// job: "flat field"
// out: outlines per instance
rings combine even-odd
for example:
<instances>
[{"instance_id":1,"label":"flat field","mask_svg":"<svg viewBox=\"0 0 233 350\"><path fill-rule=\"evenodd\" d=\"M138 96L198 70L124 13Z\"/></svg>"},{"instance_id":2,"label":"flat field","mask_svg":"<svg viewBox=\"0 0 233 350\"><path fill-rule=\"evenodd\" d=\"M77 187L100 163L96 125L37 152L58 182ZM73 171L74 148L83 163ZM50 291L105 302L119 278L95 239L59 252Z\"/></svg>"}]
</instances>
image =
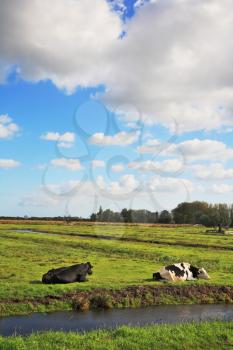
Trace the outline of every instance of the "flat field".
<instances>
[{"instance_id":1,"label":"flat field","mask_svg":"<svg viewBox=\"0 0 233 350\"><path fill-rule=\"evenodd\" d=\"M212 233L205 233L206 229L202 227L181 226L132 225L79 223L75 224L36 222L9 222L0 224L0 311L0 315L21 314L35 311L58 310L76 308L82 309L101 306L106 307L122 307L159 304L166 303L190 303L233 302L233 236L229 234L223 235ZM205 266L212 280L204 281L187 282L174 285L167 283L160 283L152 281L152 273L162 266L179 261L186 261L198 266ZM41 278L49 269L87 261L94 265L93 274L87 282L64 285L42 285ZM28 232L19 232L19 230L28 230ZM29 232L30 229L38 233Z\"/></svg>"}]
</instances>

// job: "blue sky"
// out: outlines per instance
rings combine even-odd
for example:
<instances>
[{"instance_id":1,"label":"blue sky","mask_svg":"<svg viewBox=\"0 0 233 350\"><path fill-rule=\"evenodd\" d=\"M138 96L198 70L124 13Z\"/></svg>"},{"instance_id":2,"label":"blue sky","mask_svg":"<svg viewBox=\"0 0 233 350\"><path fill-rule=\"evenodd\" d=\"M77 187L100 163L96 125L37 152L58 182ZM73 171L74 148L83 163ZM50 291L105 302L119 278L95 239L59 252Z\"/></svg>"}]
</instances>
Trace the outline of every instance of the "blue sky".
<instances>
[{"instance_id":1,"label":"blue sky","mask_svg":"<svg viewBox=\"0 0 233 350\"><path fill-rule=\"evenodd\" d=\"M230 15L227 1L213 3L200 9L196 2L172 0L165 3L160 0L152 1L117 1L93 0L71 1L59 0L55 9L50 8L51 21L47 20L46 14L48 2L23 0L24 16L15 13L15 0L11 0L7 3L0 2L0 128L0 215L70 215L87 216L101 205L118 211L124 207L143 208L154 210L171 209L179 202L199 199L214 202L231 202L233 190L232 92L231 69L230 20L224 27L213 21L213 16ZM221 48L221 56L209 67L210 57ZM190 22L189 11L199 18ZM204 29L209 21L210 31ZM58 30L62 24L63 31Z\"/></svg>"}]
</instances>

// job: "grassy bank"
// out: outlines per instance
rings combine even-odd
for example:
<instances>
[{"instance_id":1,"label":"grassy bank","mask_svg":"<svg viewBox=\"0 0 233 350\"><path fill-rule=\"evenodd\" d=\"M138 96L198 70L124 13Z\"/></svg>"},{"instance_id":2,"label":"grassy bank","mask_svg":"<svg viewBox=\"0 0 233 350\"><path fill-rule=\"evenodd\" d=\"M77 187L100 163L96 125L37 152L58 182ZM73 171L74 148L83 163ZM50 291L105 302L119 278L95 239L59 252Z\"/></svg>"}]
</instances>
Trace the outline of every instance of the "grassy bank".
<instances>
[{"instance_id":1,"label":"grassy bank","mask_svg":"<svg viewBox=\"0 0 233 350\"><path fill-rule=\"evenodd\" d=\"M229 286L197 285L186 285L150 286L146 285L144 286L131 286L116 290L110 289L94 289L90 291L73 291L56 296L49 295L38 298L25 299L21 301L17 300L1 301L1 316L20 314L26 314L34 312L40 312L62 310L67 310L86 311L90 309L103 308L109 309L112 308L131 308L165 304L204 304L233 303L233 287Z\"/></svg>"},{"instance_id":2,"label":"grassy bank","mask_svg":"<svg viewBox=\"0 0 233 350\"><path fill-rule=\"evenodd\" d=\"M99 293L101 297L99 303L105 303L115 307L147 305L163 303L233 302L233 257L231 249L233 245L233 235L225 236L213 234L205 234L204 229L199 227L169 227L106 225L94 225L80 224L76 225L52 224L33 224L8 224L0 225L0 252L1 256L0 265L0 315L25 313L35 311L56 310L78 308L80 300L84 294L87 302L85 306L98 304ZM167 289L168 284L156 283L151 280L152 274L164 264L168 264L180 261L187 261L199 266L205 267L211 276L211 280L205 281L188 282L184 284L173 285ZM58 285L42 285L41 279L42 274L52 268L76 263L89 260L94 266L94 272L87 282L82 284ZM17 233L15 229L36 228L50 233L50 235L31 233ZM93 234L97 235L101 234L128 239L124 241L118 240L110 240L88 237ZM76 235L81 232L87 234L87 238ZM191 246L191 243L201 243L205 246ZM135 237L142 241L138 242L132 241ZM175 246L165 242L169 239ZM213 244L218 245L218 249L212 248ZM157 240L156 244L148 241ZM127 288L134 287L130 292ZM136 287L141 285L144 289Z\"/></svg>"},{"instance_id":3,"label":"grassy bank","mask_svg":"<svg viewBox=\"0 0 233 350\"><path fill-rule=\"evenodd\" d=\"M151 326L139 328L131 327L122 327L118 329L109 331L105 330L88 333L82 335L75 333L49 332L48 333L34 334L28 337L12 337L6 338L0 337L0 349L3 350L51 350L62 350L60 349L72 350L76 349L81 350L153 350L202 350L206 349L217 350L233 349L233 323L217 323L184 324L180 325L167 325Z\"/></svg>"}]
</instances>

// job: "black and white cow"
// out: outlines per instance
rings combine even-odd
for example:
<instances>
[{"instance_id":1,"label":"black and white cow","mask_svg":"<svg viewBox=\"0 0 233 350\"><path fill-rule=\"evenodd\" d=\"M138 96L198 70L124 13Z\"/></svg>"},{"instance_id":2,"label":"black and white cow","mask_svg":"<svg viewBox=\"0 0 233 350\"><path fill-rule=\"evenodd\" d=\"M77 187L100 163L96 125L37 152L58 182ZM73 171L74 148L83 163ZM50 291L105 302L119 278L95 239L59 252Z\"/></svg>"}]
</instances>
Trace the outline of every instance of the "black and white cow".
<instances>
[{"instance_id":1,"label":"black and white cow","mask_svg":"<svg viewBox=\"0 0 233 350\"><path fill-rule=\"evenodd\" d=\"M208 274L204 268L199 268L194 266L188 263L182 262L163 267L157 272L153 274L153 280L158 281L169 281L173 282L182 281L192 281L198 279L210 279L210 278Z\"/></svg>"}]
</instances>

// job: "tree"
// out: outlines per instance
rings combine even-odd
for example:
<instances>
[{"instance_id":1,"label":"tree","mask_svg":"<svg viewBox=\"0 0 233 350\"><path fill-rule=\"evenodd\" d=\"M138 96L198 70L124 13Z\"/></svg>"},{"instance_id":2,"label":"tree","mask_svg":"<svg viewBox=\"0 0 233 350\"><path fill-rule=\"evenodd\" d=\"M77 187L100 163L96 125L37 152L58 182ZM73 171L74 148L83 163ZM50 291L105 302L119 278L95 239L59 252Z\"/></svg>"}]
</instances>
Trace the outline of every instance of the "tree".
<instances>
[{"instance_id":1,"label":"tree","mask_svg":"<svg viewBox=\"0 0 233 350\"><path fill-rule=\"evenodd\" d=\"M121 217L122 215L123 220L125 223L129 223L132 222L132 215L131 210L127 210L125 207L121 212Z\"/></svg>"},{"instance_id":2,"label":"tree","mask_svg":"<svg viewBox=\"0 0 233 350\"><path fill-rule=\"evenodd\" d=\"M211 220L209 216L205 214L202 214L199 218L199 224L203 225L207 227L210 227L211 225Z\"/></svg>"},{"instance_id":3,"label":"tree","mask_svg":"<svg viewBox=\"0 0 233 350\"><path fill-rule=\"evenodd\" d=\"M180 204L174 209L172 211L173 216L175 223L180 224L198 224L200 219L200 218L203 214L208 215L209 204L205 202L197 201L189 203L190 202L184 202Z\"/></svg>"},{"instance_id":4,"label":"tree","mask_svg":"<svg viewBox=\"0 0 233 350\"><path fill-rule=\"evenodd\" d=\"M101 205L97 214L97 221L103 221L103 210Z\"/></svg>"},{"instance_id":5,"label":"tree","mask_svg":"<svg viewBox=\"0 0 233 350\"><path fill-rule=\"evenodd\" d=\"M165 210L164 210L160 213L159 218L159 222L162 223L167 224L171 223L172 219L172 217L169 211Z\"/></svg>"},{"instance_id":6,"label":"tree","mask_svg":"<svg viewBox=\"0 0 233 350\"><path fill-rule=\"evenodd\" d=\"M90 217L90 220L93 222L97 221L97 214L93 213L92 213Z\"/></svg>"},{"instance_id":7,"label":"tree","mask_svg":"<svg viewBox=\"0 0 233 350\"><path fill-rule=\"evenodd\" d=\"M227 227L230 225L231 220L230 215L230 211L227 205L228 204L219 204L219 209L218 207L219 212L219 216L220 220L219 224L222 226Z\"/></svg>"},{"instance_id":8,"label":"tree","mask_svg":"<svg viewBox=\"0 0 233 350\"><path fill-rule=\"evenodd\" d=\"M156 223L158 223L159 219L159 215L158 211L155 212L154 221Z\"/></svg>"}]
</instances>

